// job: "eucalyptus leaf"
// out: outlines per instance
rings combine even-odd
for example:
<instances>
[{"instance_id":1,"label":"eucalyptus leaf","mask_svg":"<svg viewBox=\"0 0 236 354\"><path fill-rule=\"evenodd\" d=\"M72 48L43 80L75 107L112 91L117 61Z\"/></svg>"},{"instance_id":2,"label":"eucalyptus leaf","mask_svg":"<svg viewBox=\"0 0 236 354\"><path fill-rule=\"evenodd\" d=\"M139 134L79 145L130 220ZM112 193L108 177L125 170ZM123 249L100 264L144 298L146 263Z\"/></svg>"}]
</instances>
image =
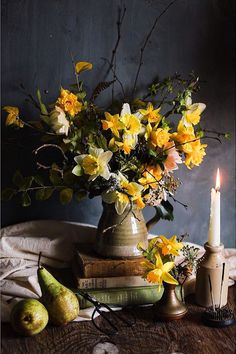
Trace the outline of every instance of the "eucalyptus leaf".
<instances>
[{"instance_id":1,"label":"eucalyptus leaf","mask_svg":"<svg viewBox=\"0 0 236 354\"><path fill-rule=\"evenodd\" d=\"M52 188L46 188L38 189L35 194L36 201L37 200L46 200L50 198L54 191L54 190L53 186Z\"/></svg>"},{"instance_id":2,"label":"eucalyptus leaf","mask_svg":"<svg viewBox=\"0 0 236 354\"><path fill-rule=\"evenodd\" d=\"M77 201L81 201L83 199L87 196L87 192L85 191L80 191L75 194Z\"/></svg>"},{"instance_id":3,"label":"eucalyptus leaf","mask_svg":"<svg viewBox=\"0 0 236 354\"><path fill-rule=\"evenodd\" d=\"M36 184L40 186L44 186L43 177L39 175L35 175L37 176L34 176L34 180Z\"/></svg>"},{"instance_id":4,"label":"eucalyptus leaf","mask_svg":"<svg viewBox=\"0 0 236 354\"><path fill-rule=\"evenodd\" d=\"M16 192L13 188L7 188L3 189L3 190L1 194L1 200L5 201L9 201L13 196Z\"/></svg>"},{"instance_id":5,"label":"eucalyptus leaf","mask_svg":"<svg viewBox=\"0 0 236 354\"><path fill-rule=\"evenodd\" d=\"M27 207L31 205L31 199L28 193L27 192L23 192L21 198L22 205L23 207Z\"/></svg>"},{"instance_id":6,"label":"eucalyptus leaf","mask_svg":"<svg viewBox=\"0 0 236 354\"><path fill-rule=\"evenodd\" d=\"M34 179L34 177L32 176L27 176L29 177L24 177L23 180L22 184L20 188L20 189L24 191L25 190L29 189L31 186Z\"/></svg>"},{"instance_id":7,"label":"eucalyptus leaf","mask_svg":"<svg viewBox=\"0 0 236 354\"><path fill-rule=\"evenodd\" d=\"M50 170L50 174L49 178L51 182L54 186L61 185L62 185L63 181L61 177L60 173L54 170Z\"/></svg>"},{"instance_id":8,"label":"eucalyptus leaf","mask_svg":"<svg viewBox=\"0 0 236 354\"><path fill-rule=\"evenodd\" d=\"M20 188L23 184L24 182L24 178L19 170L17 170L14 175L12 181L16 186Z\"/></svg>"},{"instance_id":9,"label":"eucalyptus leaf","mask_svg":"<svg viewBox=\"0 0 236 354\"><path fill-rule=\"evenodd\" d=\"M64 205L70 203L72 199L73 195L73 190L70 188L66 188L60 191L60 202Z\"/></svg>"}]
</instances>

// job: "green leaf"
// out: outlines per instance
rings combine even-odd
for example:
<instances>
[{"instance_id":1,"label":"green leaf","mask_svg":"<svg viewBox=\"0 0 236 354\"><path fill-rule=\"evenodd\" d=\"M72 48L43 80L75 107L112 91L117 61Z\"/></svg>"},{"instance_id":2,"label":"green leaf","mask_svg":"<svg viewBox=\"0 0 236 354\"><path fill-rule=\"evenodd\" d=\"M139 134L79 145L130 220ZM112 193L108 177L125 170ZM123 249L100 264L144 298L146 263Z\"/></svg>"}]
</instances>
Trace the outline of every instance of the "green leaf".
<instances>
[{"instance_id":1,"label":"green leaf","mask_svg":"<svg viewBox=\"0 0 236 354\"><path fill-rule=\"evenodd\" d=\"M1 194L1 200L6 201L10 200L16 192L13 188L7 188L3 189L3 190Z\"/></svg>"},{"instance_id":2,"label":"green leaf","mask_svg":"<svg viewBox=\"0 0 236 354\"><path fill-rule=\"evenodd\" d=\"M73 168L72 173L77 176L82 176L83 174L83 170L81 166L79 165L77 165Z\"/></svg>"},{"instance_id":3,"label":"green leaf","mask_svg":"<svg viewBox=\"0 0 236 354\"><path fill-rule=\"evenodd\" d=\"M71 185L75 183L76 181L76 176L70 171L66 171L68 172L65 172L63 176L63 180L66 185Z\"/></svg>"},{"instance_id":4,"label":"green leaf","mask_svg":"<svg viewBox=\"0 0 236 354\"><path fill-rule=\"evenodd\" d=\"M39 102L41 113L44 115L48 115L48 112L46 107L43 103L41 98L41 94L39 88L37 91L37 97Z\"/></svg>"},{"instance_id":5,"label":"green leaf","mask_svg":"<svg viewBox=\"0 0 236 354\"><path fill-rule=\"evenodd\" d=\"M100 136L96 136L97 143L99 147L100 147L104 150L107 150L107 142L106 138L102 135L98 135Z\"/></svg>"},{"instance_id":6,"label":"green leaf","mask_svg":"<svg viewBox=\"0 0 236 354\"><path fill-rule=\"evenodd\" d=\"M24 182L24 178L20 172L20 171L17 170L14 175L12 181L16 186L20 188L23 184Z\"/></svg>"},{"instance_id":7,"label":"green leaf","mask_svg":"<svg viewBox=\"0 0 236 354\"><path fill-rule=\"evenodd\" d=\"M32 176L27 176L29 177L24 177L23 180L23 182L20 188L20 189L24 191L25 190L29 189L31 186L34 179L34 177Z\"/></svg>"},{"instance_id":8,"label":"green leaf","mask_svg":"<svg viewBox=\"0 0 236 354\"><path fill-rule=\"evenodd\" d=\"M53 187L51 188L43 188L36 191L35 196L36 200L46 200L50 198L53 193L54 189Z\"/></svg>"},{"instance_id":9,"label":"green leaf","mask_svg":"<svg viewBox=\"0 0 236 354\"><path fill-rule=\"evenodd\" d=\"M64 205L70 203L72 199L73 195L73 190L70 188L67 188L63 189L60 193L60 202Z\"/></svg>"},{"instance_id":10,"label":"green leaf","mask_svg":"<svg viewBox=\"0 0 236 354\"><path fill-rule=\"evenodd\" d=\"M38 175L36 175L35 177L34 175L34 180L36 184L40 186L44 186L44 184L42 176Z\"/></svg>"},{"instance_id":11,"label":"green leaf","mask_svg":"<svg viewBox=\"0 0 236 354\"><path fill-rule=\"evenodd\" d=\"M75 194L77 201L79 201L79 202L87 196L87 192L85 191L80 191Z\"/></svg>"},{"instance_id":12,"label":"green leaf","mask_svg":"<svg viewBox=\"0 0 236 354\"><path fill-rule=\"evenodd\" d=\"M162 220L163 219L172 221L174 219L173 212L173 207L169 201L166 201L162 200L161 204L159 206L155 207L156 211L156 212Z\"/></svg>"},{"instance_id":13,"label":"green leaf","mask_svg":"<svg viewBox=\"0 0 236 354\"><path fill-rule=\"evenodd\" d=\"M82 91L76 94L76 95L79 100L83 100L86 96L86 92L84 91Z\"/></svg>"},{"instance_id":14,"label":"green leaf","mask_svg":"<svg viewBox=\"0 0 236 354\"><path fill-rule=\"evenodd\" d=\"M63 183L60 173L54 170L50 170L50 174L49 178L52 184L55 185L62 185L62 181Z\"/></svg>"},{"instance_id":15,"label":"green leaf","mask_svg":"<svg viewBox=\"0 0 236 354\"><path fill-rule=\"evenodd\" d=\"M149 149L148 152L150 156L156 157L157 156L157 152L151 149Z\"/></svg>"},{"instance_id":16,"label":"green leaf","mask_svg":"<svg viewBox=\"0 0 236 354\"><path fill-rule=\"evenodd\" d=\"M31 199L28 193L27 192L23 192L22 195L21 199L22 205L23 207L27 207L31 205Z\"/></svg>"}]
</instances>

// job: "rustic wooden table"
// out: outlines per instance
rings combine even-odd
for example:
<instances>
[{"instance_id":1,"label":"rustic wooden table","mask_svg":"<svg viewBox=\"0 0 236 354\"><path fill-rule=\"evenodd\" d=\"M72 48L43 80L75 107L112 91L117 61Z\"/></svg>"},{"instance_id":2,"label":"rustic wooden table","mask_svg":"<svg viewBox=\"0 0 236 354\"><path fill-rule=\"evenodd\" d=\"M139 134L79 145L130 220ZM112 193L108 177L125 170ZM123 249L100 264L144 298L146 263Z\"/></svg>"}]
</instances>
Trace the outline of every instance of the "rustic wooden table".
<instances>
[{"instance_id":1,"label":"rustic wooden table","mask_svg":"<svg viewBox=\"0 0 236 354\"><path fill-rule=\"evenodd\" d=\"M167 354L175 353L192 354L231 354L236 353L236 325L220 329L206 327L201 321L201 314L203 310L195 305L193 296L188 296L187 300L189 311L185 318L181 320L165 323L152 321L152 311L151 307L141 308L136 308L135 311L137 319L134 327L121 327L118 334L111 336L100 333L93 325L91 321L75 323L71 323L63 327L55 327L49 326L41 333L34 337L30 337L24 338L17 335L13 332L9 324L2 324L2 354L16 354L20 353L25 354L52 353L61 354L80 353L84 354L89 353L99 354L103 353L122 354L132 353L137 354L150 354L154 353ZM236 286L229 288L229 303L236 316ZM98 325L101 325L101 317L96 319ZM125 317L130 315L123 311Z\"/></svg>"}]
</instances>

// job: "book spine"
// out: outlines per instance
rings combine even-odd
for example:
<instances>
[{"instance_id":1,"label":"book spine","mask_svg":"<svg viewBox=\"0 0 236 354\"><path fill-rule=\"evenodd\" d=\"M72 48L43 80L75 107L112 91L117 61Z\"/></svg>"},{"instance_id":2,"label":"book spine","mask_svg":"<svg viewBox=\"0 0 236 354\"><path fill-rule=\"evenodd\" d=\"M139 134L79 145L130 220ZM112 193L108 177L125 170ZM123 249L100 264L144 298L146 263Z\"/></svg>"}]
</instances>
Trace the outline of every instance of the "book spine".
<instances>
[{"instance_id":1,"label":"book spine","mask_svg":"<svg viewBox=\"0 0 236 354\"><path fill-rule=\"evenodd\" d=\"M122 289L108 289L107 291L101 290L91 290L87 292L97 300L106 304L121 307L119 306L124 306L153 304L161 298L163 292L162 288L159 292L157 286L151 286L147 287L138 287ZM75 292L79 298L80 308L83 309L93 306L90 302L86 300L75 290Z\"/></svg>"},{"instance_id":2,"label":"book spine","mask_svg":"<svg viewBox=\"0 0 236 354\"><path fill-rule=\"evenodd\" d=\"M143 275L144 273L144 269L138 261L134 262L130 262L126 260L122 260L124 261L120 261L120 263L116 262L105 263L99 262L101 263L88 263L81 266L81 269L83 273L83 277L87 278L104 277L111 277L132 276Z\"/></svg>"},{"instance_id":3,"label":"book spine","mask_svg":"<svg viewBox=\"0 0 236 354\"><path fill-rule=\"evenodd\" d=\"M78 288L83 289L99 289L114 288L135 287L146 286L150 286L150 284L144 279L140 276L130 276L124 277L126 276L122 277L116 277L94 278L77 278L77 284Z\"/></svg>"}]
</instances>

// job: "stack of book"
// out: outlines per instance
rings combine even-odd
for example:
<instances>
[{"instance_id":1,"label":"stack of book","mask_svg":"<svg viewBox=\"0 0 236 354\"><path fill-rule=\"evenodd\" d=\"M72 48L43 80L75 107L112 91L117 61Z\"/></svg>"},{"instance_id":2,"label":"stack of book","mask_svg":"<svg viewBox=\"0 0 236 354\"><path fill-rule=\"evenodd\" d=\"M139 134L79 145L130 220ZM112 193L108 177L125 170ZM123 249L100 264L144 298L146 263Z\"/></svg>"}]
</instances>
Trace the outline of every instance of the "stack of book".
<instances>
[{"instance_id":1,"label":"stack of book","mask_svg":"<svg viewBox=\"0 0 236 354\"><path fill-rule=\"evenodd\" d=\"M99 257L92 249L92 244L78 244L73 266L73 271L76 284L76 287L87 292L101 302L111 305L118 306L139 305L152 304L159 300L162 294L163 290L158 291L158 287L156 285L152 285L142 278L144 271L141 263L145 258L123 259L109 259ZM78 294L81 308L91 307L91 303L87 301Z\"/></svg>"}]
</instances>

